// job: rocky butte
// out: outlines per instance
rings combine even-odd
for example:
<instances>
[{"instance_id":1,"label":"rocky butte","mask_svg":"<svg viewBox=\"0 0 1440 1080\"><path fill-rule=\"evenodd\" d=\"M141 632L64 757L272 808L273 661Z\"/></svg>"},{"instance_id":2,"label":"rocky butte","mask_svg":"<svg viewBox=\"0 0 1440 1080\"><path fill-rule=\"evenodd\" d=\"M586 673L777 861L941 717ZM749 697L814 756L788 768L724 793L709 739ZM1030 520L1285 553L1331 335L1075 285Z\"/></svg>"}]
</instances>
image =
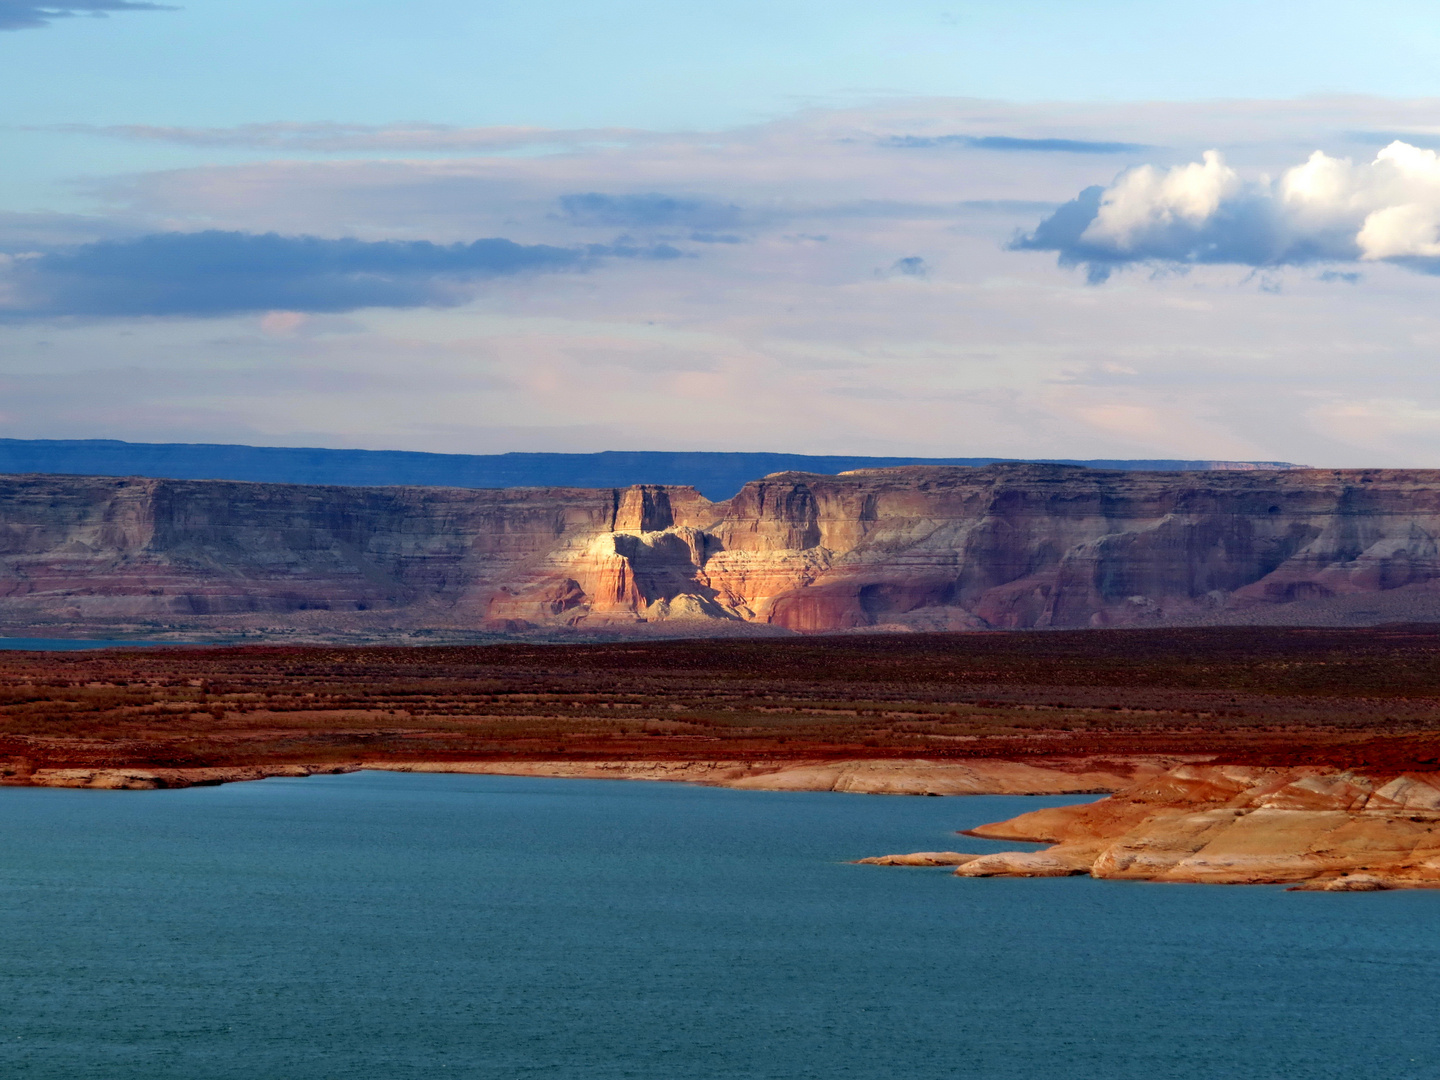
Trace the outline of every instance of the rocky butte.
<instances>
[{"instance_id":1,"label":"rocky butte","mask_svg":"<svg viewBox=\"0 0 1440 1080\"><path fill-rule=\"evenodd\" d=\"M1440 472L1422 470L1126 472L1040 464L976 467L904 467L828 475L781 473L750 482L731 499L713 503L688 487L466 489L405 487L370 488L36 475L0 477L0 626L30 628L305 629L344 632L414 628L642 630L670 623L669 632L1007 629L1240 623L1355 624L1440 618Z\"/></svg>"}]
</instances>

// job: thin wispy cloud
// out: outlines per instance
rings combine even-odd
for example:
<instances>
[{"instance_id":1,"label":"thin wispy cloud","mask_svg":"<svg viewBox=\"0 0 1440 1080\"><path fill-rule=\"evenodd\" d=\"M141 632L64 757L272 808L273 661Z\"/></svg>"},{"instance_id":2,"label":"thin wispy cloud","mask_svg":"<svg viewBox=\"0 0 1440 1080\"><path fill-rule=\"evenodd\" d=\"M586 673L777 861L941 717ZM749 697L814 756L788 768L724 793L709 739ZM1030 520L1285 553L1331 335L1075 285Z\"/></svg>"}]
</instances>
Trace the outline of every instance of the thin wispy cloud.
<instances>
[{"instance_id":1,"label":"thin wispy cloud","mask_svg":"<svg viewBox=\"0 0 1440 1080\"><path fill-rule=\"evenodd\" d=\"M1346 137L1351 141L1362 145L1383 147L1397 141L1403 142L1413 146L1429 149L1440 149L1440 130L1362 130L1346 132Z\"/></svg>"},{"instance_id":2,"label":"thin wispy cloud","mask_svg":"<svg viewBox=\"0 0 1440 1080\"><path fill-rule=\"evenodd\" d=\"M109 216L35 212L0 212L0 254L19 254L109 239L129 238L152 230L139 225Z\"/></svg>"},{"instance_id":3,"label":"thin wispy cloud","mask_svg":"<svg viewBox=\"0 0 1440 1080\"><path fill-rule=\"evenodd\" d=\"M1147 144L1129 142L1080 140L1064 138L1028 138L996 135L980 136L957 134L937 135L939 136L893 135L881 140L881 144L888 147L904 149L929 149L955 147L984 150L1020 152L1053 152L1083 154L1110 154L1136 152L1151 149Z\"/></svg>"},{"instance_id":4,"label":"thin wispy cloud","mask_svg":"<svg viewBox=\"0 0 1440 1080\"><path fill-rule=\"evenodd\" d=\"M103 17L113 12L177 10L174 6L133 0L59 0L55 2L34 3L27 0L0 0L0 31L9 31L38 28L51 24L54 20L79 16Z\"/></svg>"},{"instance_id":5,"label":"thin wispy cloud","mask_svg":"<svg viewBox=\"0 0 1440 1080\"><path fill-rule=\"evenodd\" d=\"M559 200L561 215L572 224L592 226L639 228L733 229L748 223L753 217L736 204L712 199L668 195L654 192L618 195L589 192L562 195Z\"/></svg>"},{"instance_id":6,"label":"thin wispy cloud","mask_svg":"<svg viewBox=\"0 0 1440 1080\"><path fill-rule=\"evenodd\" d=\"M897 260L890 266L889 273L918 278L923 278L929 276L930 266L922 256L908 256Z\"/></svg>"},{"instance_id":7,"label":"thin wispy cloud","mask_svg":"<svg viewBox=\"0 0 1440 1080\"><path fill-rule=\"evenodd\" d=\"M1206 151L1201 161L1164 169L1146 165L1122 173L1111 185L1090 187L1010 245L1013 250L1057 251L1063 265L1085 265L1092 282L1104 281L1115 267L1133 263L1187 264L1233 264L1261 268L1329 262L1395 262L1426 273L1440 273L1440 154L1397 140L1380 151L1372 162L1359 164L1318 151L1277 178L1244 179L1217 151Z\"/></svg>"},{"instance_id":8,"label":"thin wispy cloud","mask_svg":"<svg viewBox=\"0 0 1440 1080\"><path fill-rule=\"evenodd\" d=\"M188 127L133 124L123 125L64 124L30 128L26 130L49 131L204 148L255 149L295 152L336 153L388 152L403 153L490 153L546 146L569 147L609 143L622 144L656 138L653 134L625 128L575 129L569 130L516 126L469 127L428 123L401 123L373 125L326 122L264 122L225 127Z\"/></svg>"},{"instance_id":9,"label":"thin wispy cloud","mask_svg":"<svg viewBox=\"0 0 1440 1080\"><path fill-rule=\"evenodd\" d=\"M500 237L447 246L423 241L377 241L210 231L162 234L93 243L66 250L22 256L0 256L0 313L16 316L216 316L251 311L282 310L315 313L347 312L363 308L447 307L462 304L475 296L477 284L487 279L531 273L584 270L607 258L666 259L681 254L670 247L522 245Z\"/></svg>"}]
</instances>

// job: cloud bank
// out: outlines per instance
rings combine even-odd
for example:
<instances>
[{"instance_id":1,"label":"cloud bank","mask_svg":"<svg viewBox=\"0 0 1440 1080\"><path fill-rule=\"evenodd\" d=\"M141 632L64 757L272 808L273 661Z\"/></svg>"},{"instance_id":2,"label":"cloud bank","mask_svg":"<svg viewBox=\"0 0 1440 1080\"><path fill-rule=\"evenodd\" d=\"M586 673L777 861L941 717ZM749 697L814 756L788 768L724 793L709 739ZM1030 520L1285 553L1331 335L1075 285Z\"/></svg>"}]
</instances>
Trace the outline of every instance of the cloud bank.
<instances>
[{"instance_id":1,"label":"cloud bank","mask_svg":"<svg viewBox=\"0 0 1440 1080\"><path fill-rule=\"evenodd\" d=\"M473 298L477 281L527 273L586 269L602 258L675 258L681 253L668 247L522 245L500 237L446 245L423 241L380 241L209 231L150 235L133 239L96 242L61 251L0 257L0 312L14 316L212 316L270 310L329 313L376 307L456 306Z\"/></svg>"},{"instance_id":2,"label":"cloud bank","mask_svg":"<svg viewBox=\"0 0 1440 1080\"><path fill-rule=\"evenodd\" d=\"M36 3L29 0L0 0L0 31L37 28L46 26L56 19L84 15L100 18L114 11L175 10L172 6L135 0L58 0L54 2Z\"/></svg>"},{"instance_id":3,"label":"cloud bank","mask_svg":"<svg viewBox=\"0 0 1440 1080\"><path fill-rule=\"evenodd\" d=\"M1200 161L1162 169L1147 165L1124 171L1109 187L1090 187L1010 245L1012 250L1058 251L1062 265L1084 265L1093 283L1106 280L1115 267L1133 263L1185 264L1235 264L1260 268L1332 262L1395 262L1426 273L1440 273L1440 154L1396 140L1365 164L1315 151L1304 164L1286 170L1276 179L1243 180L1218 151L1206 151Z\"/></svg>"}]
</instances>

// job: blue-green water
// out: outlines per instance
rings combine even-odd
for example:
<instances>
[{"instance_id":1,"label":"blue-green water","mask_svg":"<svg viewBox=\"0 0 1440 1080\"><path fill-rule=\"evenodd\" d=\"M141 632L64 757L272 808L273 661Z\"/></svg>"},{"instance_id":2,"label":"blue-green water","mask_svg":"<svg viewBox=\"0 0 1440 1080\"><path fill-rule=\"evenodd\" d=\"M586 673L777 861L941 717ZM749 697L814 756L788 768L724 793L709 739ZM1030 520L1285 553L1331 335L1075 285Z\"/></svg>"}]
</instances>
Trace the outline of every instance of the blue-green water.
<instances>
[{"instance_id":1,"label":"blue-green water","mask_svg":"<svg viewBox=\"0 0 1440 1080\"><path fill-rule=\"evenodd\" d=\"M175 642L144 641L139 640L23 638L0 637L0 650L43 651L72 651L96 649L150 647L179 644Z\"/></svg>"},{"instance_id":2,"label":"blue-green water","mask_svg":"<svg viewBox=\"0 0 1440 1080\"><path fill-rule=\"evenodd\" d=\"M941 871L846 866L841 860L889 851L988 846L950 830L1064 800L899 798L724 791L663 784L368 773L145 793L0 788L0 1075L24 1078L322 1080L345 1078L785 1078L1225 1080L1431 1080L1440 1074L1440 893L1288 894L1279 889L1169 886L1072 880L966 880Z\"/></svg>"}]
</instances>

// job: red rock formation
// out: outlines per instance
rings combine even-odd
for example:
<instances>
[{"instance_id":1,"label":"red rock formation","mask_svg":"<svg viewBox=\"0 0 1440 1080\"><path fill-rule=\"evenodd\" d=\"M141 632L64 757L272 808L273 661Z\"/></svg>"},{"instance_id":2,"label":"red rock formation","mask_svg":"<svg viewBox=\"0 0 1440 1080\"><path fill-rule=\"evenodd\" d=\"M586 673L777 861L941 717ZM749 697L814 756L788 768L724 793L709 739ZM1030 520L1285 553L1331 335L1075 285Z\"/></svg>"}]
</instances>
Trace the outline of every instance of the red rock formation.
<instances>
[{"instance_id":1,"label":"red rock formation","mask_svg":"<svg viewBox=\"0 0 1440 1080\"><path fill-rule=\"evenodd\" d=\"M966 629L1269 621L1371 622L1440 615L1440 472L1395 470L1172 473L1107 472L1060 466L1010 465L974 469L913 467L828 476L780 474L750 483L729 502L711 503L689 488L644 486L621 490L306 487L247 483L58 477L0 477L0 619L10 626L134 624L147 619L198 626L283 625L299 611L325 611L330 626L614 626L688 619L693 628L753 622L801 632L859 628Z\"/></svg>"}]
</instances>

